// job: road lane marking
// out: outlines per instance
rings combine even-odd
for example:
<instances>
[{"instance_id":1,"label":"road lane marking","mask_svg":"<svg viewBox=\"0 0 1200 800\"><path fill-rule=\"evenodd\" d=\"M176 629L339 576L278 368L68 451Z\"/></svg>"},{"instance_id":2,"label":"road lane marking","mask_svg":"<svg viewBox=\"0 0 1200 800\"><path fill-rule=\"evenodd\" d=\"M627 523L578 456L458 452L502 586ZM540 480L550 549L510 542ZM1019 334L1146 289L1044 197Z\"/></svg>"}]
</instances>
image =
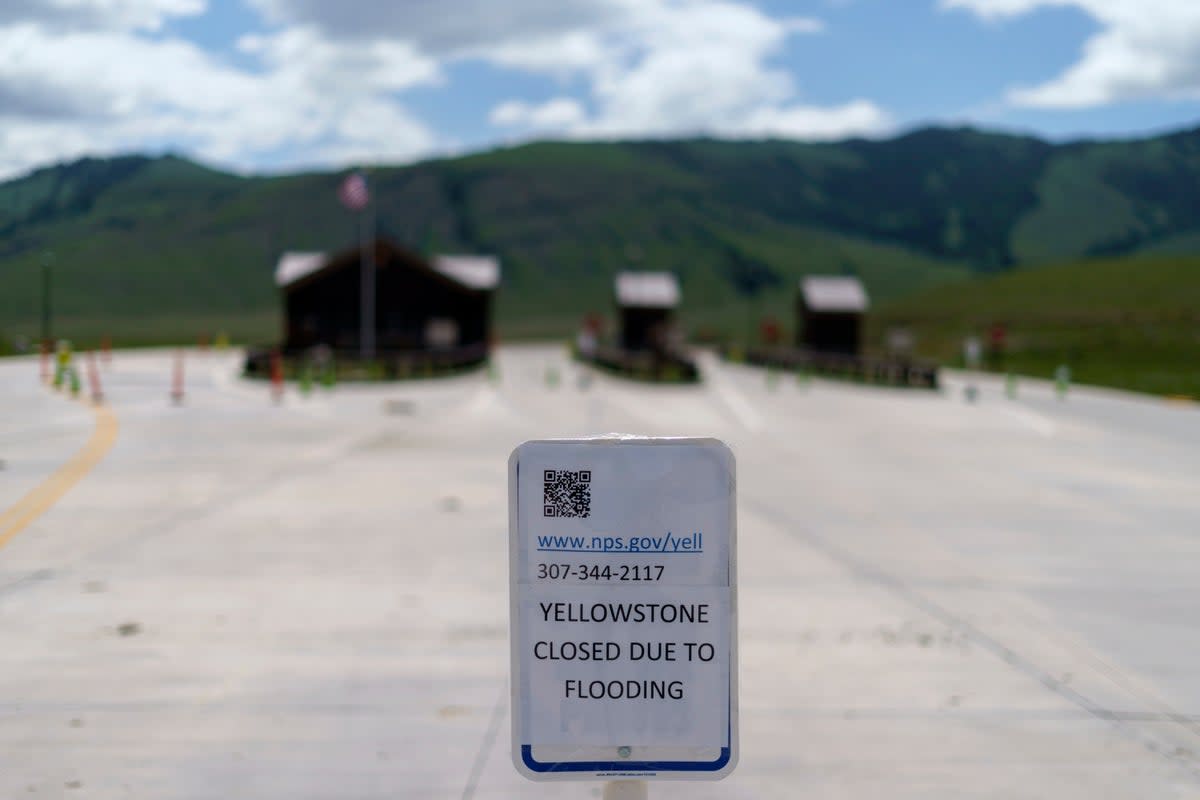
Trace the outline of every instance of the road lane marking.
<instances>
[{"instance_id":1,"label":"road lane marking","mask_svg":"<svg viewBox=\"0 0 1200 800\"><path fill-rule=\"evenodd\" d=\"M84 446L65 464L0 515L0 547L1 549L31 523L47 511L97 465L114 445L119 427L115 413L107 406L94 406L95 424L92 435Z\"/></svg>"},{"instance_id":2,"label":"road lane marking","mask_svg":"<svg viewBox=\"0 0 1200 800\"><path fill-rule=\"evenodd\" d=\"M717 398L743 427L753 432L761 431L765 426L764 421L745 396L719 373L722 367L715 358L705 354L696 360L701 362L703 379L711 387Z\"/></svg>"},{"instance_id":3,"label":"road lane marking","mask_svg":"<svg viewBox=\"0 0 1200 800\"><path fill-rule=\"evenodd\" d=\"M1022 409L1010 408L1006 408L1005 410L1008 415L1028 426L1036 432L1044 437L1050 437L1054 435L1056 431L1056 426L1051 420L1039 414Z\"/></svg>"}]
</instances>

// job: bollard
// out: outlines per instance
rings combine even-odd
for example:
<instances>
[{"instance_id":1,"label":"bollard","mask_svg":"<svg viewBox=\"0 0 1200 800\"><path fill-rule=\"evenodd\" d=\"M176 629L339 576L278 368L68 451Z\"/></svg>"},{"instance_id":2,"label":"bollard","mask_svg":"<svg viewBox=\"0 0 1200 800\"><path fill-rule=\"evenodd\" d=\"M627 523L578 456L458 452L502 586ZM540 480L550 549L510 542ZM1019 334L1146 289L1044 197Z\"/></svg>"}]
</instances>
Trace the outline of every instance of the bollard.
<instances>
[{"instance_id":1,"label":"bollard","mask_svg":"<svg viewBox=\"0 0 1200 800\"><path fill-rule=\"evenodd\" d=\"M69 377L67 373L71 366L72 353L70 341L64 340L59 340L56 345L56 353L55 355L56 365L53 384L56 389L62 389Z\"/></svg>"},{"instance_id":2,"label":"bollard","mask_svg":"<svg viewBox=\"0 0 1200 800\"><path fill-rule=\"evenodd\" d=\"M99 371L94 350L86 352L86 360L87 372L90 388L92 402L97 405L103 404L103 394L100 379Z\"/></svg>"},{"instance_id":3,"label":"bollard","mask_svg":"<svg viewBox=\"0 0 1200 800\"><path fill-rule=\"evenodd\" d=\"M1011 400L1017 399L1018 392L1017 383L1017 378L1015 374L1011 372L1007 374L1005 386L1006 396Z\"/></svg>"},{"instance_id":4,"label":"bollard","mask_svg":"<svg viewBox=\"0 0 1200 800\"><path fill-rule=\"evenodd\" d=\"M312 365L310 361L305 361L301 368L299 378L299 389L302 395L307 397L311 392L313 385Z\"/></svg>"},{"instance_id":5,"label":"bollard","mask_svg":"<svg viewBox=\"0 0 1200 800\"><path fill-rule=\"evenodd\" d=\"M271 352L270 369L271 391L272 400L277 404L282 402L284 390L283 382L284 378L282 357L278 349Z\"/></svg>"},{"instance_id":6,"label":"bollard","mask_svg":"<svg viewBox=\"0 0 1200 800\"><path fill-rule=\"evenodd\" d=\"M1054 376L1057 397L1060 401L1065 400L1068 392L1071 379L1071 372L1069 366L1064 364L1057 367L1055 371Z\"/></svg>"},{"instance_id":7,"label":"bollard","mask_svg":"<svg viewBox=\"0 0 1200 800\"><path fill-rule=\"evenodd\" d=\"M176 349L172 373L172 386L170 394L170 399L174 405L182 405L185 396L184 389L184 355L182 349Z\"/></svg>"}]
</instances>

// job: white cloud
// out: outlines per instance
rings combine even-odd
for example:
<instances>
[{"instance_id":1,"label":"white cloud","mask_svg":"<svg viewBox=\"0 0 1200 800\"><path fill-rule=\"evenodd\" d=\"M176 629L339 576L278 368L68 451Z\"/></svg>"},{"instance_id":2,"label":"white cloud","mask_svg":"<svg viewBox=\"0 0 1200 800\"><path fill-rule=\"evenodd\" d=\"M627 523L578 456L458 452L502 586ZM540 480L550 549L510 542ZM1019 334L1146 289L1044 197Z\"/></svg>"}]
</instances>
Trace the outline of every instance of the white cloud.
<instances>
[{"instance_id":1,"label":"white cloud","mask_svg":"<svg viewBox=\"0 0 1200 800\"><path fill-rule=\"evenodd\" d=\"M575 30L560 35L520 40L490 42L484 47L475 50L469 55L498 66L563 79L579 74L585 74L605 64L614 58L613 45L597 31Z\"/></svg>"},{"instance_id":2,"label":"white cloud","mask_svg":"<svg viewBox=\"0 0 1200 800\"><path fill-rule=\"evenodd\" d=\"M571 137L630 137L704 134L730 136L789 136L812 138L881 132L891 123L884 111L865 101L825 108L799 104L793 78L787 71L769 65L792 35L821 33L824 25L810 18L775 19L750 6L722 0L643 0L628 3L620 24L532 42L503 42L475 51L477 56L507 67L560 77L575 76L585 80L595 113L585 118L576 115L535 125L524 114L512 113L492 117L493 123L508 126L525 124L531 130L553 130ZM525 107L507 102L496 111L514 112Z\"/></svg>"},{"instance_id":3,"label":"white cloud","mask_svg":"<svg viewBox=\"0 0 1200 800\"><path fill-rule=\"evenodd\" d=\"M153 39L118 30L54 31L39 23L23 22L0 27L0 108L0 177L10 176L45 161L169 146L227 166L251 168L266 154L281 154L277 166L323 163L346 164L361 160L403 160L431 152L437 140L431 131L405 111L390 93L440 80L437 64L403 44L380 42L352 49L334 47L308 31L293 28L267 37L246 37L239 46L262 62L262 72L238 70L189 43L174 39Z\"/></svg>"},{"instance_id":4,"label":"white cloud","mask_svg":"<svg viewBox=\"0 0 1200 800\"><path fill-rule=\"evenodd\" d=\"M105 29L110 30L159 30L167 18L175 16L191 16L202 14L207 8L207 0L5 0L0 6L0 25L16 23L35 23L61 30Z\"/></svg>"},{"instance_id":5,"label":"white cloud","mask_svg":"<svg viewBox=\"0 0 1200 800\"><path fill-rule=\"evenodd\" d=\"M451 147L404 108L403 93L417 86L446 86L446 66L464 60L553 78L562 82L561 96L539 104L512 97L492 108L490 124L523 135L534 133L597 138L687 135L828 137L879 132L891 124L885 112L865 99L824 107L805 102L790 72L772 63L793 36L821 34L823 23L811 18L774 18L742 0L455 0L452 14L441 0L380 3L375 0L250 0L274 26L268 33L242 36L236 48L256 66L248 69L161 31L170 18L203 13L208 0L0 0L0 169L0 178L52 159L168 147L234 168L406 160Z\"/></svg>"},{"instance_id":6,"label":"white cloud","mask_svg":"<svg viewBox=\"0 0 1200 800\"><path fill-rule=\"evenodd\" d=\"M860 99L844 104L830 107L797 105L781 108L766 108L754 113L741 124L734 127L731 132L749 136L766 136L786 138L800 138L812 140L831 140L857 135L868 135L886 132L893 128L894 122L889 114L871 101Z\"/></svg>"},{"instance_id":7,"label":"white cloud","mask_svg":"<svg viewBox=\"0 0 1200 800\"><path fill-rule=\"evenodd\" d=\"M282 26L310 26L332 41L359 41L377 39L402 39L437 57L451 57L494 43L544 39L571 31L601 28L618 21L637 0L393 0L386 2L374 0L248 0L269 19Z\"/></svg>"},{"instance_id":8,"label":"white cloud","mask_svg":"<svg viewBox=\"0 0 1200 800\"><path fill-rule=\"evenodd\" d=\"M965 9L992 21L1023 15L1044 7L1075 7L1093 17L1103 28L1086 42L1081 59L1062 74L1038 86L1016 88L1009 93L1009 102L1020 106L1063 109L1095 107L1124 101L1200 97L1200 3L1193 0L940 0L943 8Z\"/></svg>"},{"instance_id":9,"label":"white cloud","mask_svg":"<svg viewBox=\"0 0 1200 800\"><path fill-rule=\"evenodd\" d=\"M261 59L273 79L293 82L292 88L322 94L327 101L342 93L397 91L441 81L441 72L437 62L404 42L377 40L346 47L325 39L315 29L295 27L270 35L246 35L237 42L238 49Z\"/></svg>"},{"instance_id":10,"label":"white cloud","mask_svg":"<svg viewBox=\"0 0 1200 800\"><path fill-rule=\"evenodd\" d=\"M500 126L516 126L537 130L560 130L570 128L582 122L586 117L586 112L578 101L571 98L559 97L538 105L533 105L519 101L509 101L496 106L489 115L489 120L492 124Z\"/></svg>"}]
</instances>

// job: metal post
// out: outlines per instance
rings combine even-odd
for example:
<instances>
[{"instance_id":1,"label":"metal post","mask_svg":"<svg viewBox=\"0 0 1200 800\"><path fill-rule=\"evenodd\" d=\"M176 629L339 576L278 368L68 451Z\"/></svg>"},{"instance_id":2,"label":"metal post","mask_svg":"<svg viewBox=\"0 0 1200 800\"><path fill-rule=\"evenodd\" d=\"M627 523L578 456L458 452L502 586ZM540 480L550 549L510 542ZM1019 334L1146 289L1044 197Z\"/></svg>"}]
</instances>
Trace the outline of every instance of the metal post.
<instances>
[{"instance_id":1,"label":"metal post","mask_svg":"<svg viewBox=\"0 0 1200 800\"><path fill-rule=\"evenodd\" d=\"M647 781L631 780L606 781L603 789L602 800L648 800L648 785Z\"/></svg>"},{"instance_id":2,"label":"metal post","mask_svg":"<svg viewBox=\"0 0 1200 800\"><path fill-rule=\"evenodd\" d=\"M51 266L54 256L53 252L43 252L42 257L42 340L47 343L52 342L52 310L51 291L52 281Z\"/></svg>"},{"instance_id":3,"label":"metal post","mask_svg":"<svg viewBox=\"0 0 1200 800\"><path fill-rule=\"evenodd\" d=\"M376 331L375 319L376 301L376 271L374 245L374 206L369 192L367 204L362 222L362 234L363 238L360 271L361 275L360 344L360 354L364 363L374 360L376 349L375 337Z\"/></svg>"}]
</instances>

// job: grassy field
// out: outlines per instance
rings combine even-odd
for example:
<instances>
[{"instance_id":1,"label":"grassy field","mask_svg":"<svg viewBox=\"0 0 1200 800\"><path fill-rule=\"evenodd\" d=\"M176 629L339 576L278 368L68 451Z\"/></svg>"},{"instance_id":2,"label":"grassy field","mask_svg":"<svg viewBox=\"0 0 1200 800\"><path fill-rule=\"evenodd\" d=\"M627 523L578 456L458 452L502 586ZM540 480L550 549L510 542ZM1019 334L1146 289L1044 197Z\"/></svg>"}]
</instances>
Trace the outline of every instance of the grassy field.
<instances>
[{"instance_id":1,"label":"grassy field","mask_svg":"<svg viewBox=\"0 0 1200 800\"><path fill-rule=\"evenodd\" d=\"M950 272L941 285L876 304L867 321L867 348L882 351L888 329L904 326L915 334L918 354L951 365L961 365L963 338L974 334L986 343L993 324L1003 324L1008 331L1005 360L990 362L990 368L1049 378L1059 364L1069 365L1077 381L1166 395L1179 394L1200 397L1200 256L1161 256L1081 262L1020 270L969 280ZM278 310L236 312L103 316L66 314L55 317L55 334L70 339L80 348L96 347L106 335L117 346L189 344L224 331L236 344L276 342L281 325ZM615 325L609 279L601 276L577 284L543 285L539 292L522 292L520 287L505 287L497 299L496 324L501 341L571 337L583 313L597 311ZM690 292L684 280L685 303L679 318L692 340L747 343L756 339L762 319L774 316L790 340L795 327L795 280L804 269L798 261L784 281L751 297ZM893 250L862 251L860 242L843 245L858 259L877 258L872 266L885 280L889 271L904 272L903 254ZM8 320L0 334L0 354L10 351L14 339L36 337L40 323L35 316Z\"/></svg>"},{"instance_id":2,"label":"grassy field","mask_svg":"<svg viewBox=\"0 0 1200 800\"><path fill-rule=\"evenodd\" d=\"M236 345L277 341L280 335L279 315L275 312L245 312L240 314L179 314L144 316L138 315L107 317L64 315L54 317L53 330L55 338L69 339L77 349L92 349L100 346L106 336L114 347L139 347L198 344L202 337L211 341L222 332ZM6 342L10 351L19 338L34 343L40 334L40 318L19 318L5 322L5 330L0 333L0 354L4 353Z\"/></svg>"},{"instance_id":3,"label":"grassy field","mask_svg":"<svg viewBox=\"0 0 1200 800\"><path fill-rule=\"evenodd\" d=\"M993 363L991 368L1050 378L1058 364L1068 364L1076 381L1166 395L1179 394L1200 397L1200 258L1192 256L1089 261L1013 272L953 286L942 287L885 304L870 316L869 341L881 344L889 327L907 327L916 334L918 352L947 364L962 364L962 342L967 335L978 335L986 345L989 327L997 323L1006 326L1008 347L1003 363Z\"/></svg>"}]
</instances>

